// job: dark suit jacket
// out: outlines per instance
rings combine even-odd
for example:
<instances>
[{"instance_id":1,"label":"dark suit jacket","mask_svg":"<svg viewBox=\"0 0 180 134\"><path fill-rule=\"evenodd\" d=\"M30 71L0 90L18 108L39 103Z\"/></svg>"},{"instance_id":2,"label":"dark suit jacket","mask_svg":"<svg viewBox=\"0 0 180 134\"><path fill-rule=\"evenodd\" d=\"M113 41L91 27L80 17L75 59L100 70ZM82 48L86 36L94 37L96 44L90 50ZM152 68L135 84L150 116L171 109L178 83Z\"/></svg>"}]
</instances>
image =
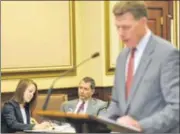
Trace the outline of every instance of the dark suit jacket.
<instances>
[{"instance_id":1,"label":"dark suit jacket","mask_svg":"<svg viewBox=\"0 0 180 134\"><path fill-rule=\"evenodd\" d=\"M32 124L30 124L30 114L28 105L25 106L25 109L27 117L27 124L24 124L23 122L23 118L21 113L19 104L16 102L12 100L9 101L5 103L3 109L2 107L1 118L1 132L4 133L13 133L19 131L28 130L32 129L34 125Z\"/></svg>"}]
</instances>

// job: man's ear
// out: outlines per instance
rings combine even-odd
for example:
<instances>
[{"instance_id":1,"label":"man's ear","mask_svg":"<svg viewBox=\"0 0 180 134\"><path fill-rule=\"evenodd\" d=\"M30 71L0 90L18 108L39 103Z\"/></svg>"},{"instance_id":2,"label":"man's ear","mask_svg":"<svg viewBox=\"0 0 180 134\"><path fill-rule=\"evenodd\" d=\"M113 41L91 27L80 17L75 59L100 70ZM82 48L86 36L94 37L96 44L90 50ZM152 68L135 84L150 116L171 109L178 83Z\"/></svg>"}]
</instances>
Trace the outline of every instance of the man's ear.
<instances>
[{"instance_id":1,"label":"man's ear","mask_svg":"<svg viewBox=\"0 0 180 134\"><path fill-rule=\"evenodd\" d=\"M92 89L92 96L95 92L95 89Z\"/></svg>"},{"instance_id":2,"label":"man's ear","mask_svg":"<svg viewBox=\"0 0 180 134\"><path fill-rule=\"evenodd\" d=\"M142 17L141 19L141 23L146 24L148 20L147 19L146 17Z\"/></svg>"}]
</instances>

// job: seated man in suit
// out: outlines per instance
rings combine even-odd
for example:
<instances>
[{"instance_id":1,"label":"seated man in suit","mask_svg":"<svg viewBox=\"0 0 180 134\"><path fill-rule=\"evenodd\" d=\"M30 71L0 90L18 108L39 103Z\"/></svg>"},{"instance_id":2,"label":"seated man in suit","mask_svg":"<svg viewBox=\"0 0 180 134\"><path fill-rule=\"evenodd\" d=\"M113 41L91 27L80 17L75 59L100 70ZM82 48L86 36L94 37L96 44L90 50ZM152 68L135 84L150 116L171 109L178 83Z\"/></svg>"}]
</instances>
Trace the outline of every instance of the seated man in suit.
<instances>
[{"instance_id":1,"label":"seated man in suit","mask_svg":"<svg viewBox=\"0 0 180 134\"><path fill-rule=\"evenodd\" d=\"M99 111L107 106L107 103L103 101L98 99L92 98L93 93L94 95L95 89L95 82L93 78L88 77L84 77L80 82L79 84L78 93L79 98L74 100L68 101L62 104L61 111L66 112L81 113L85 113L91 115L97 115Z\"/></svg>"},{"instance_id":2,"label":"seated man in suit","mask_svg":"<svg viewBox=\"0 0 180 134\"><path fill-rule=\"evenodd\" d=\"M84 77L80 82L79 84L78 93L79 98L74 100L68 101L63 103L61 107L61 111L66 112L70 112L79 114L79 113L83 114L94 115L98 115L99 112L103 112L106 108L107 107L107 103L103 101L98 99L92 98L93 93L94 95L95 89L95 82L93 78L88 77ZM97 124L91 123L86 124L85 122L81 127L80 123L79 123L76 122L71 124L76 128L76 132L80 133L85 132L97 132L99 131L99 127L97 127Z\"/></svg>"}]
</instances>

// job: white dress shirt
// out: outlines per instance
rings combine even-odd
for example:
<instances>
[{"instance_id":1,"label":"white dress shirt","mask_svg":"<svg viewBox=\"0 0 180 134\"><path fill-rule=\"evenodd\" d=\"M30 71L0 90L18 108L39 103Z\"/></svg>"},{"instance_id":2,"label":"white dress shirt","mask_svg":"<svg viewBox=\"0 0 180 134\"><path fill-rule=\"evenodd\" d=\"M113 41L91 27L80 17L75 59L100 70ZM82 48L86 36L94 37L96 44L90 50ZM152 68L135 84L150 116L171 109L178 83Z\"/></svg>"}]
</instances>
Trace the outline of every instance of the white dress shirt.
<instances>
[{"instance_id":1,"label":"white dress shirt","mask_svg":"<svg viewBox=\"0 0 180 134\"><path fill-rule=\"evenodd\" d=\"M27 116L25 110L25 108L21 107L20 106L20 110L22 114L24 124L27 124Z\"/></svg>"},{"instance_id":2,"label":"white dress shirt","mask_svg":"<svg viewBox=\"0 0 180 134\"><path fill-rule=\"evenodd\" d=\"M85 114L87 110L88 104L89 101L87 99L85 102L83 112L82 109L79 113L84 113ZM77 113L78 110L80 106L83 102L81 99L79 99L78 104L76 106L74 113Z\"/></svg>"},{"instance_id":3,"label":"white dress shirt","mask_svg":"<svg viewBox=\"0 0 180 134\"><path fill-rule=\"evenodd\" d=\"M147 44L151 35L151 31L149 29L148 31L145 35L140 41L136 48L134 55L134 69L133 73L135 74L136 71L140 62L141 58L146 46L147 46ZM128 63L130 58L131 50L128 55L128 57L126 63L126 77L125 77L127 80Z\"/></svg>"}]
</instances>

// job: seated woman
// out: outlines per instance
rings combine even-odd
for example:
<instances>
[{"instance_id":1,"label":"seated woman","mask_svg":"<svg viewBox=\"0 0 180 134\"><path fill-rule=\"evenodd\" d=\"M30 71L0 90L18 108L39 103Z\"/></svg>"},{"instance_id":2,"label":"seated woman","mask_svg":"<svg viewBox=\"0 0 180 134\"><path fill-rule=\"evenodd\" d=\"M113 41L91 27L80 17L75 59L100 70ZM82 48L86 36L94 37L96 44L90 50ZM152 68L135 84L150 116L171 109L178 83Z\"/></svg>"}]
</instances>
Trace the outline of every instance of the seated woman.
<instances>
[{"instance_id":1,"label":"seated woman","mask_svg":"<svg viewBox=\"0 0 180 134\"><path fill-rule=\"evenodd\" d=\"M15 92L13 98L6 102L5 103L2 109L1 116L1 132L4 133L13 133L19 131L27 130L31 130L33 129L35 130L48 128L50 125L50 123L48 122L43 122L40 124L30 124L30 122L31 114L34 109L36 105L37 98L38 92L37 88L37 84L33 81L29 79L22 79L18 84Z\"/></svg>"}]
</instances>

